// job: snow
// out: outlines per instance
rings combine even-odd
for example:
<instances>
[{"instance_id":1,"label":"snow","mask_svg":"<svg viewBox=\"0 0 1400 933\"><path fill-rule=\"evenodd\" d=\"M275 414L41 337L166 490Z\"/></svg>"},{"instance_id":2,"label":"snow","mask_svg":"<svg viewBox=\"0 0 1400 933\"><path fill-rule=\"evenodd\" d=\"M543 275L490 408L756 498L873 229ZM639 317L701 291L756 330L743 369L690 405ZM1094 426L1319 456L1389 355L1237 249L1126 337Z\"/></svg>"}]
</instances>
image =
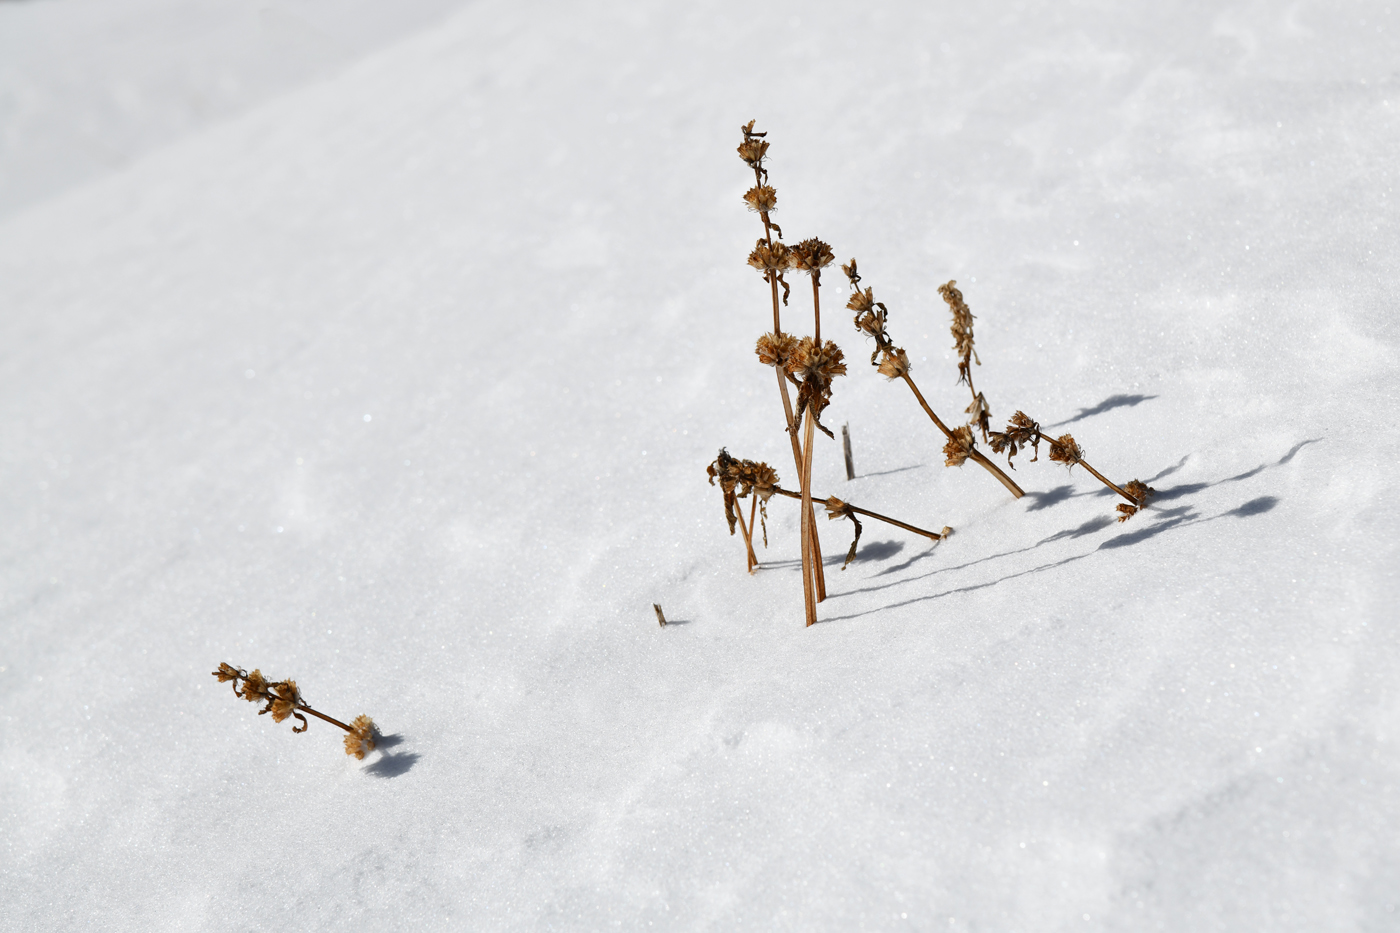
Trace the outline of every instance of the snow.
<instances>
[{"instance_id":1,"label":"snow","mask_svg":"<svg viewBox=\"0 0 1400 933\"><path fill-rule=\"evenodd\" d=\"M1399 20L1384 4L960 5L543 4L481 0L438 22L426 13L323 68L248 77L266 96L141 135L113 170L75 164L11 197L0 225L0 860L4 930L501 929L1379 930L1396 928L1400 772L1395 493L1397 356L1395 158L1400 132ZM853 362L824 421L851 426L858 479L846 482L837 442L819 445L814 489L954 536L935 546L870 521L857 564L838 570L850 527L821 519L831 595L805 629L792 503L773 501L764 569L750 577L703 470L720 446L793 474L771 375L752 358L753 339L771 324L765 285L743 261L760 229L739 198L752 179L733 152L748 118L767 131L787 239L818 235L861 265L934 408L952 419L964 404L936 285L955 277L977 317L978 381L999 421L1019 407L1079 439L1096 468L1159 490L1148 513L1114 525L1111 496L1079 472L1018 456L1019 502L974 466L944 469L938 437L907 391L876 376L827 275L824 326ZM296 680L310 703L343 721L367 712L389 739L362 763L346 757L334 727L273 725L208 675L222 660ZM177 48L189 24L169 7L123 0L153 48ZM67 85L43 115L56 139L101 88ZM81 0L50 0L0 9L5 25ZM799 287L785 320L805 326L810 305ZM179 95L156 60L151 93Z\"/></svg>"}]
</instances>

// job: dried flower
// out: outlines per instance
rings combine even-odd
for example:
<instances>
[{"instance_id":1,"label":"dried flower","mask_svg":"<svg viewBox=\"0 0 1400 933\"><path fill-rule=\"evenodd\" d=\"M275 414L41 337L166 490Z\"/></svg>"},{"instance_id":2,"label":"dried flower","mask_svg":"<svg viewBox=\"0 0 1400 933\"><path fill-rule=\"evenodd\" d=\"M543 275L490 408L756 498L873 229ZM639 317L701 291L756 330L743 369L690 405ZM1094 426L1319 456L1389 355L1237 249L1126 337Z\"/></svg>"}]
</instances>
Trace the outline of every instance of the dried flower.
<instances>
[{"instance_id":1,"label":"dried flower","mask_svg":"<svg viewBox=\"0 0 1400 933\"><path fill-rule=\"evenodd\" d=\"M848 265L842 265L841 268L843 272L847 277L853 289L858 290L857 286L861 279L857 269L857 263L855 258L852 258Z\"/></svg>"},{"instance_id":2,"label":"dried flower","mask_svg":"<svg viewBox=\"0 0 1400 933\"><path fill-rule=\"evenodd\" d=\"M303 704L295 681L287 680L272 685L272 694L268 707L260 711L259 715L270 712L275 722L280 723L290 717L294 716L302 722L302 728L293 727L293 732L301 732L306 730L306 719L295 711Z\"/></svg>"},{"instance_id":3,"label":"dried flower","mask_svg":"<svg viewBox=\"0 0 1400 933\"><path fill-rule=\"evenodd\" d=\"M362 761L365 755L373 751L377 743L378 732L371 718L366 715L362 714L352 720L349 731L344 738L344 743L346 754Z\"/></svg>"},{"instance_id":4,"label":"dried flower","mask_svg":"<svg viewBox=\"0 0 1400 933\"><path fill-rule=\"evenodd\" d=\"M815 276L819 276L820 270L834 261L834 256L829 245L817 238L810 238L800 242L792 247L792 265L794 269L811 273Z\"/></svg>"},{"instance_id":5,"label":"dried flower","mask_svg":"<svg viewBox=\"0 0 1400 933\"><path fill-rule=\"evenodd\" d=\"M881 351L883 355L878 366L878 372L891 380L905 376L911 368L906 352L901 348L887 348Z\"/></svg>"},{"instance_id":6,"label":"dried flower","mask_svg":"<svg viewBox=\"0 0 1400 933\"><path fill-rule=\"evenodd\" d=\"M729 454L726 449L721 448L717 457L707 468L710 485L714 485L717 479L722 492L726 518L731 536L734 534L738 518L737 513L736 490L740 477L739 462Z\"/></svg>"},{"instance_id":7,"label":"dried flower","mask_svg":"<svg viewBox=\"0 0 1400 933\"><path fill-rule=\"evenodd\" d=\"M1122 513L1118 519L1120 523L1131 517L1146 506L1149 499L1155 494L1155 490L1135 478L1124 486L1124 490L1135 500L1135 504L1119 503L1116 507L1117 511Z\"/></svg>"},{"instance_id":8,"label":"dried flower","mask_svg":"<svg viewBox=\"0 0 1400 933\"><path fill-rule=\"evenodd\" d=\"M1083 452L1070 433L1050 441L1050 447L1049 456L1052 461L1066 463L1070 468L1083 461Z\"/></svg>"},{"instance_id":9,"label":"dried flower","mask_svg":"<svg viewBox=\"0 0 1400 933\"><path fill-rule=\"evenodd\" d=\"M951 332L955 340L954 349L959 353L959 383L967 383L970 379L970 361L976 358L973 334L973 316L965 302L961 291L957 289L955 280L951 280L937 289L949 306L953 316ZM976 359L977 364L980 365L980 359Z\"/></svg>"},{"instance_id":10,"label":"dried flower","mask_svg":"<svg viewBox=\"0 0 1400 933\"><path fill-rule=\"evenodd\" d=\"M974 395L972 403L965 409L965 413L970 414L970 423L977 424L985 441L990 441L991 434L990 429L990 423L992 415L984 395L980 391Z\"/></svg>"},{"instance_id":11,"label":"dried flower","mask_svg":"<svg viewBox=\"0 0 1400 933\"><path fill-rule=\"evenodd\" d=\"M787 370L799 344L797 337L784 333L766 333L758 338L755 351L761 363L765 365L774 366Z\"/></svg>"},{"instance_id":12,"label":"dried flower","mask_svg":"<svg viewBox=\"0 0 1400 933\"><path fill-rule=\"evenodd\" d=\"M828 381L836 376L845 375L847 371L842 350L832 341L824 341L820 347L811 337L803 337L789 360L787 368L791 373L805 377L816 376Z\"/></svg>"},{"instance_id":13,"label":"dried flower","mask_svg":"<svg viewBox=\"0 0 1400 933\"><path fill-rule=\"evenodd\" d=\"M766 185L751 187L744 195L744 200L748 203L750 210L761 213L766 213L776 210L776 191L773 187Z\"/></svg>"},{"instance_id":14,"label":"dried flower","mask_svg":"<svg viewBox=\"0 0 1400 933\"><path fill-rule=\"evenodd\" d=\"M763 162L770 144L761 139L767 134L753 131L756 120L751 120L747 125L741 128L744 138L737 151L743 161L757 171L761 171Z\"/></svg>"},{"instance_id":15,"label":"dried flower","mask_svg":"<svg viewBox=\"0 0 1400 933\"><path fill-rule=\"evenodd\" d=\"M873 288L868 288L863 291L856 289L848 300L846 308L857 312L856 323L858 328L865 330L861 323L861 317L863 313L871 311L874 307ZM866 331L873 335L874 331Z\"/></svg>"},{"instance_id":16,"label":"dried flower","mask_svg":"<svg viewBox=\"0 0 1400 933\"><path fill-rule=\"evenodd\" d=\"M243 684L242 697L249 702L260 702L268 697L268 683L256 668L251 674L247 675Z\"/></svg>"},{"instance_id":17,"label":"dried flower","mask_svg":"<svg viewBox=\"0 0 1400 933\"><path fill-rule=\"evenodd\" d=\"M1038 461L1038 445L1042 437L1038 423L1023 412L1018 410L1012 417L1005 432L990 432L990 444L994 452L999 453L1008 450L1008 465L1014 469L1014 465L1011 461L1019 450L1028 445L1033 446L1034 453L1031 462Z\"/></svg>"},{"instance_id":18,"label":"dried flower","mask_svg":"<svg viewBox=\"0 0 1400 933\"><path fill-rule=\"evenodd\" d=\"M952 430L952 435L944 446L945 466L960 466L973 454L975 442L971 429L964 425Z\"/></svg>"},{"instance_id":19,"label":"dried flower","mask_svg":"<svg viewBox=\"0 0 1400 933\"><path fill-rule=\"evenodd\" d=\"M862 532L862 526L851 505L833 496L824 501L829 519L847 518L854 524L854 537L846 558L841 569L846 569L856 556L858 542Z\"/></svg>"}]
</instances>

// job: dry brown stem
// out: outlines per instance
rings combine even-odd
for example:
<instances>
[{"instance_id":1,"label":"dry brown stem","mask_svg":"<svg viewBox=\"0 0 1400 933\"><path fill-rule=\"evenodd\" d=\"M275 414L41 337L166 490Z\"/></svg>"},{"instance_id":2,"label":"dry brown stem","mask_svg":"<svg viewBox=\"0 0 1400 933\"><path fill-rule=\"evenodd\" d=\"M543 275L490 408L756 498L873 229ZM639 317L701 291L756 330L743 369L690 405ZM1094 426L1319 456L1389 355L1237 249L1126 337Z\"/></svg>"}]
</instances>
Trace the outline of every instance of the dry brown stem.
<instances>
[{"instance_id":1,"label":"dry brown stem","mask_svg":"<svg viewBox=\"0 0 1400 933\"><path fill-rule=\"evenodd\" d=\"M1125 521L1144 507L1156 491L1135 479L1122 488L1111 481L1086 461L1082 449L1072 435L1067 433L1055 439L1045 435L1036 421L1021 411L1017 411L1010 420L1005 431L991 433L991 446L995 453L1008 452L1008 465L1018 450L1030 445L1037 455L1031 462L1038 460L1038 445L1042 440L1049 444L1049 460L1065 464L1071 469L1078 464L1106 486L1127 500L1127 504L1118 504L1117 509L1121 514L1118 521Z\"/></svg>"},{"instance_id":2,"label":"dry brown stem","mask_svg":"<svg viewBox=\"0 0 1400 933\"><path fill-rule=\"evenodd\" d=\"M347 755L362 759L365 753L374 749L378 733L372 721L368 716L361 715L348 725L313 708L306 704L294 680L268 681L257 668L251 673L222 661L218 669L211 673L221 682L231 682L234 695L250 702L267 704L258 715L271 714L274 721L279 723L289 718L296 718L302 725L292 727L295 733L306 732L309 726L304 714L310 715L340 728L346 732L345 747Z\"/></svg>"}]
</instances>

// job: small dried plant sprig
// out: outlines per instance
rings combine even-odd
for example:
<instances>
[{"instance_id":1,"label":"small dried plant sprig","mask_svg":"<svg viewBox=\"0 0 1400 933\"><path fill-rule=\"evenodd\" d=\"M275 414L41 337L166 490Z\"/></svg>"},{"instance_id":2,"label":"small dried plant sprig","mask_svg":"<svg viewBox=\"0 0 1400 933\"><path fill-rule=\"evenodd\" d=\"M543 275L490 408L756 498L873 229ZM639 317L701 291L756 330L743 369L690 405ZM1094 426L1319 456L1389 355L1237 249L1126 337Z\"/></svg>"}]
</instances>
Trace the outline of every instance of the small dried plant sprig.
<instances>
[{"instance_id":1,"label":"small dried plant sprig","mask_svg":"<svg viewBox=\"0 0 1400 933\"><path fill-rule=\"evenodd\" d=\"M854 291L846 307L856 312L854 320L856 330L876 340L876 349L871 361L880 373L891 379L900 378L906 383L923 409L947 440L944 450L947 466L960 465L970 459L985 469L1018 499L1025 493L1014 481L976 449L970 430L958 435L942 421L929 405L911 377L908 357L903 349L895 346L887 328L887 309L884 304L874 300L873 290L868 287L863 291L859 288L860 280L856 260L852 259L849 264L842 266Z\"/></svg>"},{"instance_id":2,"label":"small dried plant sprig","mask_svg":"<svg viewBox=\"0 0 1400 933\"><path fill-rule=\"evenodd\" d=\"M710 484L714 486L717 480L724 496L726 519L733 535L736 521L744 535L749 561L748 569L752 572L759 564L753 550L752 535L756 513L762 528L764 548L768 546L766 527L766 507L779 480L778 474L767 463L733 458L725 449L721 449L717 458L707 468ZM752 496L749 519L746 525L738 500Z\"/></svg>"},{"instance_id":3,"label":"small dried plant sprig","mask_svg":"<svg viewBox=\"0 0 1400 933\"><path fill-rule=\"evenodd\" d=\"M973 325L974 318L954 280L950 280L938 289L951 311L953 318L951 332L955 341L954 348L958 353L959 383L967 384L972 395L972 402L964 412L970 415L970 423L978 424L984 442L989 442L991 412L984 395L976 390L971 376L971 365L974 360L980 367L980 360L975 352Z\"/></svg>"},{"instance_id":4,"label":"small dried plant sprig","mask_svg":"<svg viewBox=\"0 0 1400 933\"><path fill-rule=\"evenodd\" d=\"M1109 480L1085 460L1083 450L1071 434L1067 433L1055 438L1042 434L1039 423L1021 411L1017 411L1010 420L1005 431L992 433L991 446L995 453L1008 452L1008 465L1019 449L1031 446L1036 453L1031 462L1038 460L1038 444L1044 440L1049 446L1049 460L1065 464L1070 470L1078 464L1109 488L1127 500L1127 504L1119 504L1116 510L1121 513L1118 521L1123 522L1145 507L1155 490L1136 479L1121 487Z\"/></svg>"},{"instance_id":5,"label":"small dried plant sprig","mask_svg":"<svg viewBox=\"0 0 1400 933\"><path fill-rule=\"evenodd\" d=\"M217 670L211 672L220 683L231 682L234 695L250 702L266 704L258 715L271 714L274 722L280 723L292 717L301 723L300 727L293 726L293 733L307 732L309 724L303 712L345 730L348 734L345 743L346 754L361 760L367 752L374 750L378 734L372 720L367 716L361 715L348 725L314 709L305 702L294 680L269 681L256 669L250 672L221 661Z\"/></svg>"}]
</instances>

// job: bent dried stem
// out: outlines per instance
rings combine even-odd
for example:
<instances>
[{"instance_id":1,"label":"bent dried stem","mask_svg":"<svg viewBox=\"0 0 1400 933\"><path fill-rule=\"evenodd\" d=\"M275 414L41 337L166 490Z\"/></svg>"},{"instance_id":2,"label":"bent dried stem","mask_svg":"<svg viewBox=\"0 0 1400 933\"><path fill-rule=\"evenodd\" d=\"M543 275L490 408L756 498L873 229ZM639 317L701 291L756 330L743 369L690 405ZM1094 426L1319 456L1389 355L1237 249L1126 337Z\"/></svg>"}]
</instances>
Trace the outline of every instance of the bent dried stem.
<instances>
[{"instance_id":1,"label":"bent dried stem","mask_svg":"<svg viewBox=\"0 0 1400 933\"><path fill-rule=\"evenodd\" d=\"M267 704L258 715L272 714L274 722L281 722L293 717L301 723L300 727L293 726L293 733L306 732L310 725L303 714L307 714L340 728L347 733L344 741L346 754L362 760L365 754L374 749L378 734L373 722L368 716L360 715L349 725L311 707L301 696L295 681L289 680L270 682L256 669L250 674L245 670L221 661L218 669L211 673L220 683L231 682L234 695L250 702Z\"/></svg>"}]
</instances>

